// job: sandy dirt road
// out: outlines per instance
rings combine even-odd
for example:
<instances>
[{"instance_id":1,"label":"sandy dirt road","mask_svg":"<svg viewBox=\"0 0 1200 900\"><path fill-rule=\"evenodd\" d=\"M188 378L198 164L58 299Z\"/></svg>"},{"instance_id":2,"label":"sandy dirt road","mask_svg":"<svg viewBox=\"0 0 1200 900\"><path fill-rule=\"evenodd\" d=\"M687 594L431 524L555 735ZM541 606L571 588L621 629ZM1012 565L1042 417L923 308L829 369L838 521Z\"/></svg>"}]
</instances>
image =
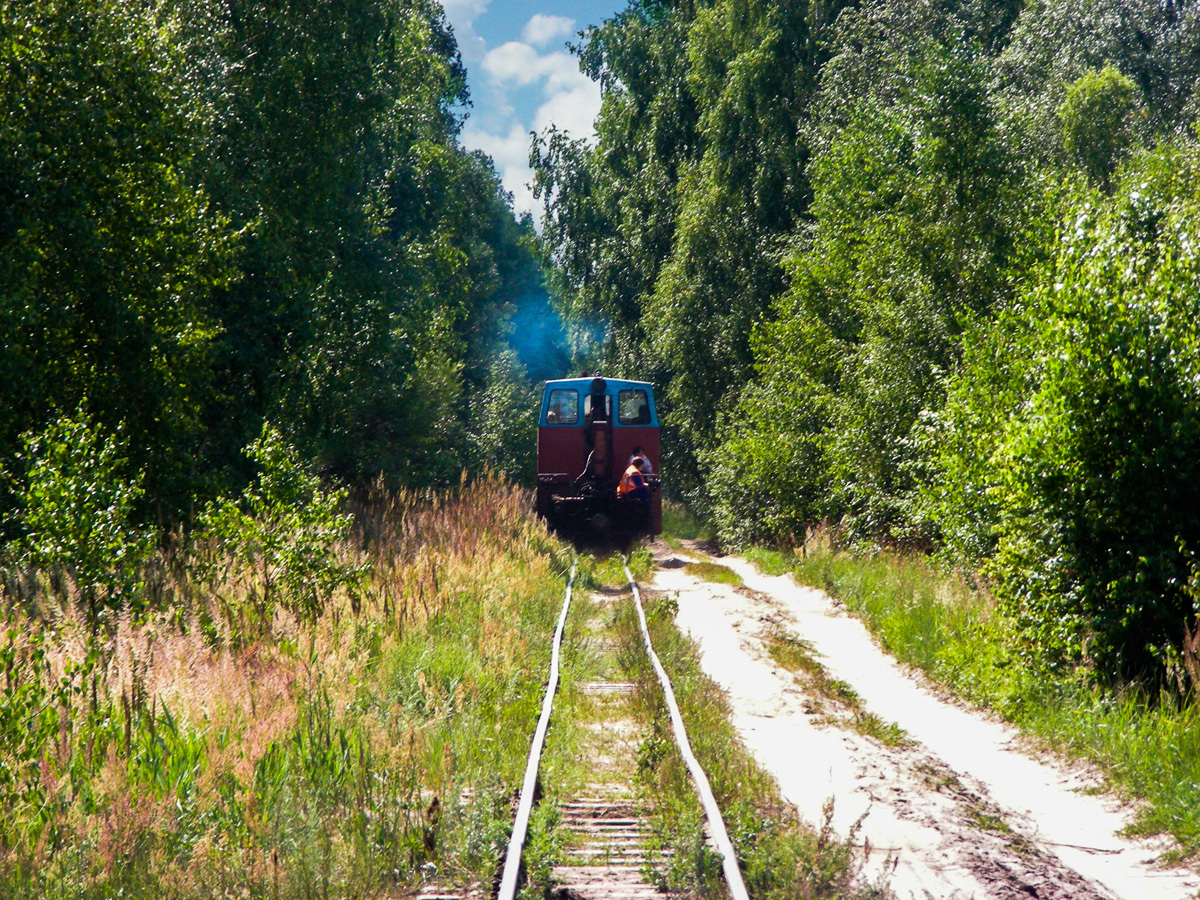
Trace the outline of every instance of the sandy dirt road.
<instances>
[{"instance_id":1,"label":"sandy dirt road","mask_svg":"<svg viewBox=\"0 0 1200 900\"><path fill-rule=\"evenodd\" d=\"M659 544L653 589L674 595L678 601L677 625L697 642L705 672L728 692L737 731L758 761L778 778L783 794L809 823L820 824L827 802L833 801L832 826L843 836L855 829L857 843L864 847L863 877L874 882L885 878L898 898L1017 898L1171 900L1200 897L1200 875L1155 863L1165 845L1120 837L1131 815L1112 797L1082 792L1100 781L1084 768L1025 753L1014 729L938 697L877 647L867 630L822 592L797 585L790 577L763 576L743 558L725 557L718 560L743 577L745 589L706 582L684 573L680 557ZM779 630L808 642L829 674L853 687L867 711L900 726L911 740L892 747L839 723L796 675L773 662L766 645L770 634Z\"/></svg>"}]
</instances>

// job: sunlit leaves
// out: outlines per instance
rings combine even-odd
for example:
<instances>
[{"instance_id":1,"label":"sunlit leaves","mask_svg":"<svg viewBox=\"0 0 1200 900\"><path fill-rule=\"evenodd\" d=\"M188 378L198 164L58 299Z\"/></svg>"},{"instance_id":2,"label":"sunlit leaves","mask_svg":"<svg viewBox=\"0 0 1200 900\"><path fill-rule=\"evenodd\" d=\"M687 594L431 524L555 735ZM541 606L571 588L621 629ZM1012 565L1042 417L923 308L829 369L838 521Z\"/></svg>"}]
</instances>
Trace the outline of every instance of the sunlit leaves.
<instances>
[{"instance_id":1,"label":"sunlit leaves","mask_svg":"<svg viewBox=\"0 0 1200 900\"><path fill-rule=\"evenodd\" d=\"M1012 308L973 341L964 372L954 381L937 437L938 470L930 487L954 548L969 555L990 556L1003 595L1024 628L1031 647L1043 661L1089 660L1110 676L1160 677L1185 624L1198 610L1187 588L1200 535L1200 352L1196 322L1200 320L1200 270L1193 228L1200 205L1195 147L1146 156L1126 172L1112 201L1084 201L1070 213L1056 257Z\"/></svg>"},{"instance_id":2,"label":"sunlit leaves","mask_svg":"<svg viewBox=\"0 0 1200 900\"><path fill-rule=\"evenodd\" d=\"M22 435L23 450L17 456L18 471L10 474L18 510L10 517L18 532L16 546L21 564L53 574L65 598L70 587L77 589L94 627L100 623L102 612L133 600L136 580L152 546L151 538L134 524L135 505L142 495L143 473L131 469L125 457L126 445L122 435L107 432L82 408L73 415L56 418L41 432Z\"/></svg>"},{"instance_id":3,"label":"sunlit leaves","mask_svg":"<svg viewBox=\"0 0 1200 900\"><path fill-rule=\"evenodd\" d=\"M1135 111L1135 84L1110 66L1101 71L1087 73L1069 87L1059 113L1062 124L1063 145L1070 158L1085 171L1093 183L1106 186L1117 166L1128 153L1135 138L1133 118Z\"/></svg>"},{"instance_id":4,"label":"sunlit leaves","mask_svg":"<svg viewBox=\"0 0 1200 900\"><path fill-rule=\"evenodd\" d=\"M246 447L246 455L258 466L258 477L237 500L227 498L209 504L200 515L196 567L198 574L214 583L216 591L225 590L230 573L220 571L220 566L240 565L254 572L249 593L254 622L270 621L275 605L279 603L301 618L312 619L320 614L336 589L347 590L355 598L366 570L341 556L339 549L349 536L352 517L343 511L345 492L323 490L317 477L309 471L296 452L273 426L266 424L260 437Z\"/></svg>"},{"instance_id":5,"label":"sunlit leaves","mask_svg":"<svg viewBox=\"0 0 1200 900\"><path fill-rule=\"evenodd\" d=\"M152 4L73 0L45 4L20 1L0 10L0 206L4 210L0 233L0 409L5 410L0 442L11 448L20 430L41 428L57 408L73 409L87 396L92 413L110 429L122 422L141 438L128 452L147 470L148 486L170 503L190 479L189 464L174 451L194 436L209 383L208 353L219 327L205 308L209 292L233 278L231 258L237 239L205 190L188 175L205 117L197 85L188 82L188 67L180 47L172 43L178 21Z\"/></svg>"},{"instance_id":6,"label":"sunlit leaves","mask_svg":"<svg viewBox=\"0 0 1200 900\"><path fill-rule=\"evenodd\" d=\"M748 392L726 435L728 449L743 440L736 432L745 427L809 448L790 474L794 507L843 519L859 537L920 538L924 524L910 507L923 450L912 434L923 410L940 405L940 375L955 365L960 330L1004 300L1020 174L995 124L995 114L986 94L986 69L960 50L929 45L909 65L907 84L890 106L864 98L811 166L814 223L807 244L787 258L791 289L774 305L775 320L761 325L755 347L760 380L766 392L775 396L773 424L762 421L760 392Z\"/></svg>"},{"instance_id":7,"label":"sunlit leaves","mask_svg":"<svg viewBox=\"0 0 1200 900\"><path fill-rule=\"evenodd\" d=\"M442 9L429 0L307 0L283 4L267 0L55 0L46 4L19 0L0 9L0 403L0 455L12 453L19 436L86 398L98 422L137 435L127 452L147 479L140 518L186 519L200 500L241 484L248 475L240 450L268 418L277 422L327 472L352 480L386 475L395 483L451 480L468 464L464 395L487 379L492 356L502 351L514 295L541 290L540 277L490 163L457 143L466 77Z\"/></svg>"}]
</instances>

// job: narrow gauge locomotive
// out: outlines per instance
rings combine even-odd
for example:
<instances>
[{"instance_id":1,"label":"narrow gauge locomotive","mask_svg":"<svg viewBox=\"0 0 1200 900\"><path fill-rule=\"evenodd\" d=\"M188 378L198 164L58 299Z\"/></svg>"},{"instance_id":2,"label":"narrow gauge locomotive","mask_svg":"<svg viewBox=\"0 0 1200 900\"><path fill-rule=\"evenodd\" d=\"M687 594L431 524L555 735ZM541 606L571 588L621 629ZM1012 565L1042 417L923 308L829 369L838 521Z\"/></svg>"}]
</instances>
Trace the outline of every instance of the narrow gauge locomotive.
<instances>
[{"instance_id":1,"label":"narrow gauge locomotive","mask_svg":"<svg viewBox=\"0 0 1200 900\"><path fill-rule=\"evenodd\" d=\"M546 381L540 409L537 450L538 474L537 510L554 527L568 531L587 531L597 535L661 534L661 485L659 475L659 426L651 383L596 377ZM651 494L649 500L618 497L617 487L636 450L648 461L650 473L643 476Z\"/></svg>"}]
</instances>

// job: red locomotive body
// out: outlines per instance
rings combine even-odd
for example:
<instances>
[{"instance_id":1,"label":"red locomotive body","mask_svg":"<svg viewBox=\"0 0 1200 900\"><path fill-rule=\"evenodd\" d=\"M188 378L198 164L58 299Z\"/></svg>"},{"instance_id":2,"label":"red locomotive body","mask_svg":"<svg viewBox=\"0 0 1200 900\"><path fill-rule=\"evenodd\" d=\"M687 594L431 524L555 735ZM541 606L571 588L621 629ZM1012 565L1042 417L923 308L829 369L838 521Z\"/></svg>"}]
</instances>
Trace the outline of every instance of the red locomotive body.
<instances>
[{"instance_id":1,"label":"red locomotive body","mask_svg":"<svg viewBox=\"0 0 1200 900\"><path fill-rule=\"evenodd\" d=\"M538 512L554 526L568 530L586 529L598 534L657 534L661 532L661 484L659 476L659 427L652 387L649 383L597 377L547 381L538 418ZM635 454L648 461L644 478L649 491L649 500L617 497L617 486Z\"/></svg>"}]
</instances>

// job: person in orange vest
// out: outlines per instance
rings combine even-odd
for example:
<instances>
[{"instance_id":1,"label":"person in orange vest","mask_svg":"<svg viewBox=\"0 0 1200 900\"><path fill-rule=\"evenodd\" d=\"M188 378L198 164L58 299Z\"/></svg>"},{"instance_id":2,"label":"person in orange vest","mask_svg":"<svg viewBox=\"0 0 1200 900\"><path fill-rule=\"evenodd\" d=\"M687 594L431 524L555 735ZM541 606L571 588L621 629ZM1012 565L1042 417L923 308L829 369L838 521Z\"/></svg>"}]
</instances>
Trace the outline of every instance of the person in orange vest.
<instances>
[{"instance_id":1,"label":"person in orange vest","mask_svg":"<svg viewBox=\"0 0 1200 900\"><path fill-rule=\"evenodd\" d=\"M617 488L618 497L649 501L650 497L649 489L644 478L642 468L645 461L643 457L635 455L631 460L620 481Z\"/></svg>"}]
</instances>

